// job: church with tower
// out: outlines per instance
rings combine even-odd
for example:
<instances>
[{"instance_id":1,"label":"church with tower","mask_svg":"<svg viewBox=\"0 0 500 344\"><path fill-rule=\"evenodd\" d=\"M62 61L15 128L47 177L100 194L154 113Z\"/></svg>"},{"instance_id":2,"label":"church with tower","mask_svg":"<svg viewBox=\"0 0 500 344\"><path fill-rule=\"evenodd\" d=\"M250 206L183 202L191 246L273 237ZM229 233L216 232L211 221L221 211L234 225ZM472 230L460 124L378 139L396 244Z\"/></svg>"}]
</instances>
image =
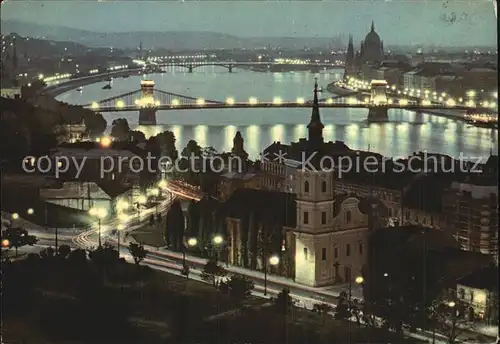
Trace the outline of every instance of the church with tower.
<instances>
[{"instance_id":1,"label":"church with tower","mask_svg":"<svg viewBox=\"0 0 500 344\"><path fill-rule=\"evenodd\" d=\"M384 49L383 42L375 30L375 23L372 21L370 32L366 35L365 39L361 41L359 50L355 51L354 46L353 37L349 36L349 41L347 49L346 60L346 74L355 74L360 72L364 64L380 64L384 59Z\"/></svg>"},{"instance_id":2,"label":"church with tower","mask_svg":"<svg viewBox=\"0 0 500 344\"><path fill-rule=\"evenodd\" d=\"M276 178L276 180L290 180L290 184L280 185L262 183L260 189L237 189L226 202L227 217L226 221L229 246L229 255L228 260L232 264L245 266L252 255L248 250L263 233L272 229L277 237L283 238L279 245L272 248L270 254L280 256L280 261L287 262L279 271L302 285L316 287L347 283L364 274L368 256L368 242L371 231L379 225L378 220L385 216L384 207L379 201L371 198L364 198L337 191L336 186L337 175L333 169L319 164L323 157L353 156L360 153L351 150L341 142L325 142L323 135L324 126L321 120L318 97L318 86L316 81L314 88L314 98L311 116L308 126L308 137L288 145L276 142L265 149L264 155L271 158L261 160L261 170L263 177L286 175L286 178ZM266 267L261 257L255 257L255 268L261 269ZM273 219L273 225L266 224L266 220L258 223L258 219ZM317 158L309 159L309 163L304 163L304 159L314 154ZM284 156L284 159L272 159L276 156ZM240 141L238 136L235 140L235 147ZM238 151L244 150L240 146Z\"/></svg>"}]
</instances>

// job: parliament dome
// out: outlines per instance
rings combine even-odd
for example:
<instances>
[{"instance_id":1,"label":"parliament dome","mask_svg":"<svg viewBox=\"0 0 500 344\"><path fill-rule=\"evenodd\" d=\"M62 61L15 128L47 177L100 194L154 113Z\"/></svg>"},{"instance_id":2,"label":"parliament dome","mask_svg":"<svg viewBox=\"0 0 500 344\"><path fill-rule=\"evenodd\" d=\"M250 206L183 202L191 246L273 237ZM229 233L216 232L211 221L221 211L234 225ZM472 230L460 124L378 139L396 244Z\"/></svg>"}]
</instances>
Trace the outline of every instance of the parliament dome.
<instances>
[{"instance_id":1,"label":"parliament dome","mask_svg":"<svg viewBox=\"0 0 500 344\"><path fill-rule=\"evenodd\" d=\"M371 28L370 32L366 35L364 42L365 44L373 46L380 46L381 42L381 40L379 36L375 31L374 23L372 20Z\"/></svg>"},{"instance_id":2,"label":"parliament dome","mask_svg":"<svg viewBox=\"0 0 500 344\"><path fill-rule=\"evenodd\" d=\"M367 45L380 46L381 42L381 40L378 34L372 29L366 36L364 41L365 45Z\"/></svg>"}]
</instances>

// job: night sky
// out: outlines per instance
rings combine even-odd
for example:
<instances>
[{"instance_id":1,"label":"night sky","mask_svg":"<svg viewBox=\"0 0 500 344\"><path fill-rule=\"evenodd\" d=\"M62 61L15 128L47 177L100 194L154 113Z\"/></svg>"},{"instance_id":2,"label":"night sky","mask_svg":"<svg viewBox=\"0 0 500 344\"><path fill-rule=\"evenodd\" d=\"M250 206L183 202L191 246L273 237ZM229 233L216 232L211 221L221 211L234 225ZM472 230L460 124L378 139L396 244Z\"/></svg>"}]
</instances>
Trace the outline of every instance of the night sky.
<instances>
[{"instance_id":1,"label":"night sky","mask_svg":"<svg viewBox=\"0 0 500 344\"><path fill-rule=\"evenodd\" d=\"M200 2L188 1L132 1L110 2L55 0L57 1L22 1L10 0L2 5L2 19L14 19L42 24L58 25L101 32L138 31L207 31L225 33L240 36L272 36L333 37L336 33L353 34L356 39L361 39L368 32L372 20L375 21L376 30L387 44L401 45L414 44L457 46L481 45L496 46L497 25L492 0L463 0L459 1L421 0L374 0L290 1L269 2L265 1L204 1Z\"/></svg>"}]
</instances>

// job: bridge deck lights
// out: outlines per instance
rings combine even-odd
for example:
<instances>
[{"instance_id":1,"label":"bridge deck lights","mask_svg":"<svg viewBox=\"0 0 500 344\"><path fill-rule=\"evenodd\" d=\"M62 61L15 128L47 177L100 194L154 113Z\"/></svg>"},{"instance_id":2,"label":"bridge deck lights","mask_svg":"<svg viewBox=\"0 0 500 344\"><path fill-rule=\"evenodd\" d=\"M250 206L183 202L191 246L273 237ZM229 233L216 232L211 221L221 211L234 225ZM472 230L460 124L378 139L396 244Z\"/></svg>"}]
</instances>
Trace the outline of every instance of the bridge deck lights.
<instances>
[{"instance_id":1,"label":"bridge deck lights","mask_svg":"<svg viewBox=\"0 0 500 344\"><path fill-rule=\"evenodd\" d=\"M446 106L450 107L454 107L456 104L456 102L452 99L448 99L446 102Z\"/></svg>"},{"instance_id":2,"label":"bridge deck lights","mask_svg":"<svg viewBox=\"0 0 500 344\"><path fill-rule=\"evenodd\" d=\"M229 96L226 100L226 104L230 105L234 105L235 101L234 102L234 98L230 97Z\"/></svg>"},{"instance_id":3,"label":"bridge deck lights","mask_svg":"<svg viewBox=\"0 0 500 344\"><path fill-rule=\"evenodd\" d=\"M155 106L160 106L161 104L162 103L158 100L157 99L154 103Z\"/></svg>"},{"instance_id":4,"label":"bridge deck lights","mask_svg":"<svg viewBox=\"0 0 500 344\"><path fill-rule=\"evenodd\" d=\"M206 105L205 104L205 100L201 98L200 98L196 100L196 104L200 106Z\"/></svg>"},{"instance_id":5,"label":"bridge deck lights","mask_svg":"<svg viewBox=\"0 0 500 344\"><path fill-rule=\"evenodd\" d=\"M334 102L335 101L331 98L327 99L326 103L329 104L333 104Z\"/></svg>"},{"instance_id":6,"label":"bridge deck lights","mask_svg":"<svg viewBox=\"0 0 500 344\"><path fill-rule=\"evenodd\" d=\"M118 108L122 108L126 105L125 104L123 100L118 100L116 103L116 107Z\"/></svg>"},{"instance_id":7,"label":"bridge deck lights","mask_svg":"<svg viewBox=\"0 0 500 344\"><path fill-rule=\"evenodd\" d=\"M275 105L279 105L282 104L282 99L279 97L275 97L273 100L273 104Z\"/></svg>"},{"instance_id":8,"label":"bridge deck lights","mask_svg":"<svg viewBox=\"0 0 500 344\"><path fill-rule=\"evenodd\" d=\"M399 105L404 106L408 105L408 100L404 99L402 99L399 101Z\"/></svg>"},{"instance_id":9,"label":"bridge deck lights","mask_svg":"<svg viewBox=\"0 0 500 344\"><path fill-rule=\"evenodd\" d=\"M249 103L252 105L254 105L258 103L258 102L257 98L253 97L250 97L249 99Z\"/></svg>"},{"instance_id":10,"label":"bridge deck lights","mask_svg":"<svg viewBox=\"0 0 500 344\"><path fill-rule=\"evenodd\" d=\"M180 103L178 99L174 99L171 101L171 105L174 106L178 106L179 104Z\"/></svg>"},{"instance_id":11,"label":"bridge deck lights","mask_svg":"<svg viewBox=\"0 0 500 344\"><path fill-rule=\"evenodd\" d=\"M305 99L301 97L298 97L296 100L297 103L299 104L303 104L305 103Z\"/></svg>"},{"instance_id":12,"label":"bridge deck lights","mask_svg":"<svg viewBox=\"0 0 500 344\"><path fill-rule=\"evenodd\" d=\"M98 109L99 109L99 104L97 102L93 102L91 106L91 108L95 110Z\"/></svg>"},{"instance_id":13,"label":"bridge deck lights","mask_svg":"<svg viewBox=\"0 0 500 344\"><path fill-rule=\"evenodd\" d=\"M424 106L428 106L431 105L431 102L428 100L423 100L421 104Z\"/></svg>"}]
</instances>

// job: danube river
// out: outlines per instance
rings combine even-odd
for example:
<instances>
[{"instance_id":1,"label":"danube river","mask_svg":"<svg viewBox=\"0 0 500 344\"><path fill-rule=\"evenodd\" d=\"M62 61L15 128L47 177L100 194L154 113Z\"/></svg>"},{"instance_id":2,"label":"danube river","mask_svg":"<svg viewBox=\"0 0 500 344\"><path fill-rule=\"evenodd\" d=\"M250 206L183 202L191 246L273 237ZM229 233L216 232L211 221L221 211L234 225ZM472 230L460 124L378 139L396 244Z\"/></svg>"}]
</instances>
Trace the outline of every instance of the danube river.
<instances>
[{"instance_id":1,"label":"danube river","mask_svg":"<svg viewBox=\"0 0 500 344\"><path fill-rule=\"evenodd\" d=\"M423 150L455 156L476 157L489 155L490 149L497 153L497 130L474 127L461 121L403 110L389 110L389 123L366 123L367 109L321 109L325 141L343 141L353 149L370 150L392 157L408 156L414 152ZM233 109L157 111L157 126L138 126L138 113L130 112L104 113L109 125L115 118L126 118L132 128L137 128L150 137L166 129L173 131L177 140L178 149L182 149L190 139L194 139L202 146L211 146L220 151L227 151L231 149L235 133L240 130L245 140L245 148L251 158L257 158L260 151L274 141L289 143L307 136L307 126L311 111L307 109ZM252 96L261 101L271 101L278 96L284 101L294 101L299 97L311 100L315 75L318 77L319 86L326 90L327 84L342 77L343 70L333 70L316 74L307 72L263 73L237 69L230 73L225 68L209 66L196 68L190 73L180 67L168 69L166 73L147 76L154 81L157 89L204 99L223 101L231 96L236 101L247 101ZM139 89L141 76L114 79L112 90L101 90L105 82L85 86L81 93L75 90L59 95L58 100L73 104L86 104Z\"/></svg>"}]
</instances>

